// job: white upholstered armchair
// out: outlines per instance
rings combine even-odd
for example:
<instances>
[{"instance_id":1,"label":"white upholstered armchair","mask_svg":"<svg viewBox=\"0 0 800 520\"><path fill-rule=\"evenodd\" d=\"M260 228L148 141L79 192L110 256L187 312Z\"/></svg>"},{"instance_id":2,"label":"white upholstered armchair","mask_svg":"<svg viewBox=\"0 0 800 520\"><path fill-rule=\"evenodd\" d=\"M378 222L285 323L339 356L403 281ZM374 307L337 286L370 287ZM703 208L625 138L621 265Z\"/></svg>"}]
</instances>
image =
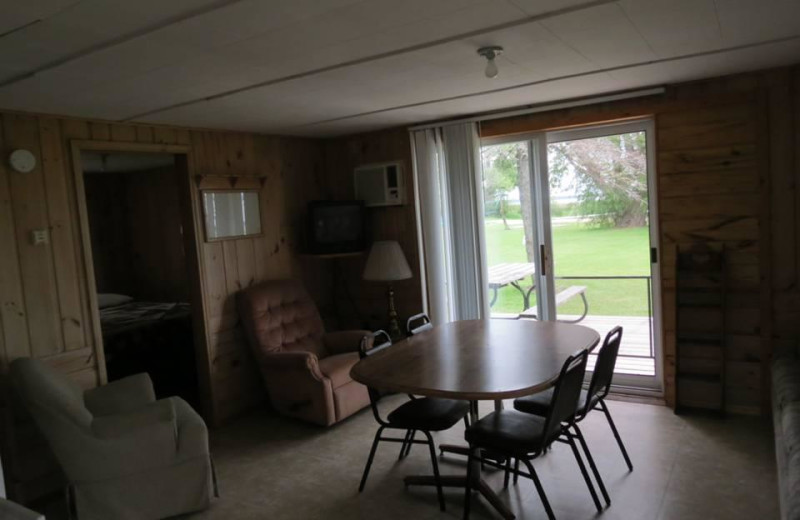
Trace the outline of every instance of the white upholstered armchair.
<instances>
[{"instance_id":1,"label":"white upholstered armchair","mask_svg":"<svg viewBox=\"0 0 800 520\"><path fill-rule=\"evenodd\" d=\"M70 494L78 520L103 519L158 519L203 509L209 504L213 478L213 471L209 453L207 429L201 417L182 399L174 397L156 401L150 378L145 374L131 376L85 392L70 380L40 361L29 359L18 359L11 364L11 378L14 389L48 441L68 481Z\"/></svg>"}]
</instances>

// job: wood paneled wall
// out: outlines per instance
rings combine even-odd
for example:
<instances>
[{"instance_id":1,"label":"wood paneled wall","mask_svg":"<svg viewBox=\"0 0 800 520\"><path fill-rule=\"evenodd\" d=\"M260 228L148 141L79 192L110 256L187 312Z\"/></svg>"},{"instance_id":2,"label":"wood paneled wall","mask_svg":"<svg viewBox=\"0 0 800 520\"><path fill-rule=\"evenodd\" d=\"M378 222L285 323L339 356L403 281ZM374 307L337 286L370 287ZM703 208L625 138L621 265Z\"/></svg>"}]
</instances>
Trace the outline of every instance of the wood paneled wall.
<instances>
[{"instance_id":1,"label":"wood paneled wall","mask_svg":"<svg viewBox=\"0 0 800 520\"><path fill-rule=\"evenodd\" d=\"M402 328L407 317L422 311L423 307L420 274L420 256L418 244L411 149L408 131L401 128L328 140L324 143L328 195L335 200L354 199L353 171L357 166L399 161L402 165L405 195L404 205L398 206L366 208L368 241L383 240L398 240L413 273L413 278L393 283L396 305ZM335 283L337 288L333 294L335 306L325 314L342 327L384 328L388 324L386 284L362 281L361 277L368 251L361 257L336 261L335 271L331 284Z\"/></svg>"},{"instance_id":2,"label":"wood paneled wall","mask_svg":"<svg viewBox=\"0 0 800 520\"><path fill-rule=\"evenodd\" d=\"M21 147L32 151L38 159L37 169L25 175L10 171L4 159L0 164L0 364L3 373L11 360L21 357L41 358L64 372L85 387L98 385L102 373L97 361L89 304L89 286L84 264L75 179L72 169L71 148L72 140L92 140L131 144L186 145L192 179L183 179L197 198L197 185L210 179L231 184L233 177L250 178L261 188L262 237L205 243L200 210L194 214L197 234L207 346L199 376L204 379L208 419L218 423L264 400L265 393L238 326L233 294L240 289L264 279L299 276L297 248L308 199L319 198L323 187L322 147L319 141L228 132L197 131L166 127L112 124L93 121L7 113L0 113L0 156L7 157L10 151ZM29 463L9 470L8 479L25 478L34 490L42 488L45 475L34 474ZM33 229L49 229L50 243L34 247L29 236Z\"/></svg>"},{"instance_id":3,"label":"wood paneled wall","mask_svg":"<svg viewBox=\"0 0 800 520\"><path fill-rule=\"evenodd\" d=\"M666 400L672 405L676 404L675 365L682 353L675 349L675 252L678 244L702 241L725 244L729 265L726 388L728 410L738 412L768 414L770 394L769 364L774 346L794 346L800 338L800 308L798 247L800 231L797 215L799 201L796 186L800 172L800 158L795 150L800 141L796 119L800 111L800 69L793 67L670 86L664 95L485 122L481 131L484 136L502 135L653 116L656 127L658 194L663 298L665 381ZM688 319L702 319L699 313Z\"/></svg>"},{"instance_id":4,"label":"wood paneled wall","mask_svg":"<svg viewBox=\"0 0 800 520\"><path fill-rule=\"evenodd\" d=\"M95 279L98 293L115 293L129 295L139 300L154 301L189 301L189 286L186 257L182 232L181 199L189 195L181 193L177 169L172 166L142 171L92 174L84 176L88 220L90 226Z\"/></svg>"},{"instance_id":5,"label":"wood paneled wall","mask_svg":"<svg viewBox=\"0 0 800 520\"><path fill-rule=\"evenodd\" d=\"M262 280L295 277L305 279L310 286L316 287L314 273L306 274L301 268L300 252L303 246L303 232L308 201L321 198L324 189L323 160L320 143L310 140L266 137L243 134L232 134L222 139L214 132L191 132L195 175L208 177L225 176L259 177L263 237L201 243L201 247L211 374L215 419L222 421L234 416L264 400L265 394L259 374L250 355L245 339L239 326L234 297L236 292ZM198 208L197 220L202 218Z\"/></svg>"}]
</instances>

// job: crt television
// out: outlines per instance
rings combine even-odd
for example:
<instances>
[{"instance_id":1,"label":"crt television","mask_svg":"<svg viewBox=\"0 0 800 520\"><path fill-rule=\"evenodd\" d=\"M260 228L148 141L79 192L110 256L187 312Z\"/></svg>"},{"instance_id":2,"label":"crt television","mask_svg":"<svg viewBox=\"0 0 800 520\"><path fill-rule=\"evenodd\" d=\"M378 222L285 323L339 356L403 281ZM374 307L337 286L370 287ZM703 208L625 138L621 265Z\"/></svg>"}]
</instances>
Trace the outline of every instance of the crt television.
<instances>
[{"instance_id":1,"label":"crt television","mask_svg":"<svg viewBox=\"0 0 800 520\"><path fill-rule=\"evenodd\" d=\"M365 246L365 230L364 205L363 201L314 201L309 204L309 218L308 249L311 254L330 254L354 252L363 250Z\"/></svg>"}]
</instances>

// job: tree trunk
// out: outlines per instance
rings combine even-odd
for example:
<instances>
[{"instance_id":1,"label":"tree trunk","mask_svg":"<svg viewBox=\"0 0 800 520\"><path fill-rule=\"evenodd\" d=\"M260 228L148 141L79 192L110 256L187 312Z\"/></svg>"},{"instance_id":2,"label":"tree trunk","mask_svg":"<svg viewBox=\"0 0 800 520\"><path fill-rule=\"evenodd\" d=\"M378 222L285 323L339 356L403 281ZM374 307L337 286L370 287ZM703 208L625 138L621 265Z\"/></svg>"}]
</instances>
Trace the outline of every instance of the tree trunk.
<instances>
[{"instance_id":1,"label":"tree trunk","mask_svg":"<svg viewBox=\"0 0 800 520\"><path fill-rule=\"evenodd\" d=\"M517 155L517 160L519 176L517 185L519 186L522 219L523 223L525 247L528 262L533 263L535 260L533 216L533 211L531 193L531 181L530 162L527 149L520 149Z\"/></svg>"},{"instance_id":2,"label":"tree trunk","mask_svg":"<svg viewBox=\"0 0 800 520\"><path fill-rule=\"evenodd\" d=\"M511 229L507 221L506 215L507 207L505 198L501 198L499 202L499 211L505 230L509 230Z\"/></svg>"}]
</instances>

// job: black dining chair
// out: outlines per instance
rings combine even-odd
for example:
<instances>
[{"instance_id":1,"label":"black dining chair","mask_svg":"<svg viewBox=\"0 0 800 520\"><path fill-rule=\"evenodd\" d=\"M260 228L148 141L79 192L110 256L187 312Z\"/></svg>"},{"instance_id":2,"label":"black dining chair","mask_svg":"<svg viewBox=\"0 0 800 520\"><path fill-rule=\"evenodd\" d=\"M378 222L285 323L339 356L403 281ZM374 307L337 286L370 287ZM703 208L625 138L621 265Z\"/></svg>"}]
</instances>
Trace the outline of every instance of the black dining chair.
<instances>
[{"instance_id":1,"label":"black dining chair","mask_svg":"<svg viewBox=\"0 0 800 520\"><path fill-rule=\"evenodd\" d=\"M608 333L598 354L593 374L587 389L582 390L576 413L576 419L573 428L586 455L605 500L610 504L610 500L604 484L597 469L582 432L578 424L593 410L599 407L603 411L629 470L633 471L633 465L611 415L605 400L610 390L623 333L622 327L617 326ZM547 416L552 405L553 391L546 391L536 394L516 399L514 403L514 409L539 416Z\"/></svg>"},{"instance_id":2,"label":"black dining chair","mask_svg":"<svg viewBox=\"0 0 800 520\"><path fill-rule=\"evenodd\" d=\"M427 314L423 312L409 317L406 323L406 330L409 337L413 336L425 331L433 328L433 324ZM407 442L402 445L398 459L400 460L408 456L414 443ZM406 439L415 439L415 433L413 430L407 433ZM469 427L469 420L467 414L464 418L465 427ZM416 396L409 394L410 399L416 399ZM468 402L464 401L468 407Z\"/></svg>"},{"instance_id":3,"label":"black dining chair","mask_svg":"<svg viewBox=\"0 0 800 520\"><path fill-rule=\"evenodd\" d=\"M433 324L427 314L423 312L409 317L406 323L407 336L412 336L433 328Z\"/></svg>"},{"instance_id":4,"label":"black dining chair","mask_svg":"<svg viewBox=\"0 0 800 520\"><path fill-rule=\"evenodd\" d=\"M546 418L513 410L498 410L483 418L466 430L465 438L469 445L469 455L463 519L468 519L470 514L472 473L480 449L505 456L507 462L513 458L524 463L529 473L515 470L515 475L522 475L532 479L549 519L553 520L555 517L540 480L531 461L542 455L553 442L569 443L598 512L603 510L575 442L576 437L570 429L573 424L587 364L588 351L582 349L566 359L553 390L553 400ZM509 470L509 461L505 470Z\"/></svg>"},{"instance_id":5,"label":"black dining chair","mask_svg":"<svg viewBox=\"0 0 800 520\"><path fill-rule=\"evenodd\" d=\"M469 403L455 400L426 398L414 398L404 403L395 409L384 419L381 415L378 405L385 393L368 386L371 409L379 427L375 435L359 487L359 492L363 491L379 442L396 442L409 446L413 444L428 444L435 478L437 482L437 492L441 510L445 511L445 505L440 478L435 443L430 432L447 430L463 419L469 413ZM379 330L363 338L358 352L362 359L379 354L392 346L391 338L387 332ZM382 433L387 429L402 430L407 432L405 438L383 437ZM415 440L410 432L422 432L427 438L423 441ZM379 338L384 340L379 343Z\"/></svg>"}]
</instances>

